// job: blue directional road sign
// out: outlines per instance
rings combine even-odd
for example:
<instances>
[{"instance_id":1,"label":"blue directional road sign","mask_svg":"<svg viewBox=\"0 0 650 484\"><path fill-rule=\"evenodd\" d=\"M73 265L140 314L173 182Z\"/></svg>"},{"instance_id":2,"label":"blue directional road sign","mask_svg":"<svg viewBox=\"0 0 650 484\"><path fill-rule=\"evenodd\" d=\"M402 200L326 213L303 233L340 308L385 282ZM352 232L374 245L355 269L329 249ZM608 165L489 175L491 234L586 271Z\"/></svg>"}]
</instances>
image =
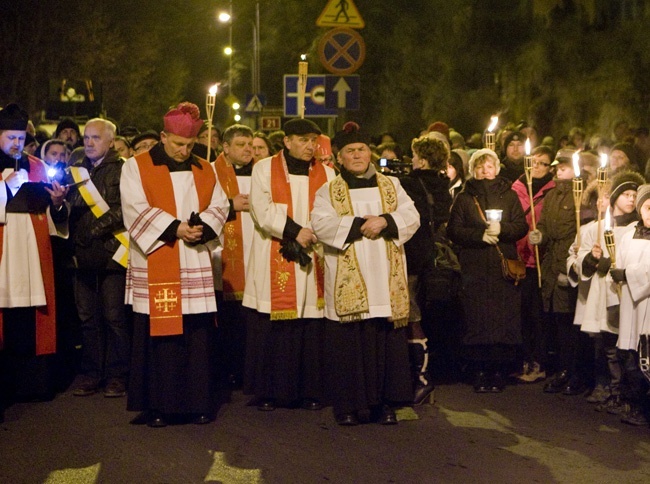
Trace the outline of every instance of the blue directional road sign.
<instances>
[{"instance_id":1,"label":"blue directional road sign","mask_svg":"<svg viewBox=\"0 0 650 484\"><path fill-rule=\"evenodd\" d=\"M360 77L356 75L343 76L327 75L325 85L326 90L325 93L326 107L333 109L359 110L360 106Z\"/></svg>"},{"instance_id":2,"label":"blue directional road sign","mask_svg":"<svg viewBox=\"0 0 650 484\"><path fill-rule=\"evenodd\" d=\"M325 75L308 75L306 84L305 103L305 116L310 117L332 117L337 115L337 110L329 108L325 105L326 94L325 91ZM284 117L290 117L298 116L298 75L284 75Z\"/></svg>"}]
</instances>

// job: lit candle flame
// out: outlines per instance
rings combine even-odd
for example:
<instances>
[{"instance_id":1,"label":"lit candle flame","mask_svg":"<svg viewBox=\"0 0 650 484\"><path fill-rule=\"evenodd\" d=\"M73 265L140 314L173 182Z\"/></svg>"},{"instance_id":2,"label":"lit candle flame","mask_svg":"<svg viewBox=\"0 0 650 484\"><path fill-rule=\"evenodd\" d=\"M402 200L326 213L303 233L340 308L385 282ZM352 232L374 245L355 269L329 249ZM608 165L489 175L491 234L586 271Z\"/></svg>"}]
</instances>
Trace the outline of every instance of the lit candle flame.
<instances>
[{"instance_id":1,"label":"lit candle flame","mask_svg":"<svg viewBox=\"0 0 650 484\"><path fill-rule=\"evenodd\" d=\"M305 54L301 54L300 58L301 58L302 61L307 61L307 55Z\"/></svg>"},{"instance_id":2,"label":"lit candle flame","mask_svg":"<svg viewBox=\"0 0 650 484\"><path fill-rule=\"evenodd\" d=\"M217 94L218 88L218 84L214 84L214 85L210 87L209 92L210 96L214 96Z\"/></svg>"},{"instance_id":3,"label":"lit candle flame","mask_svg":"<svg viewBox=\"0 0 650 484\"><path fill-rule=\"evenodd\" d=\"M488 131L491 132L494 130L498 122L498 116L494 115L491 118L491 122L488 128Z\"/></svg>"},{"instance_id":4,"label":"lit candle flame","mask_svg":"<svg viewBox=\"0 0 650 484\"><path fill-rule=\"evenodd\" d=\"M525 153L528 157L531 153L531 145L530 140L528 137L525 142Z\"/></svg>"},{"instance_id":5,"label":"lit candle flame","mask_svg":"<svg viewBox=\"0 0 650 484\"><path fill-rule=\"evenodd\" d=\"M574 176L577 178L580 177L579 156L579 151L575 151L572 156L572 160L574 172Z\"/></svg>"},{"instance_id":6,"label":"lit candle flame","mask_svg":"<svg viewBox=\"0 0 650 484\"><path fill-rule=\"evenodd\" d=\"M610 209L611 208L607 207L605 215L604 223L605 231L611 231L611 224L610 213Z\"/></svg>"},{"instance_id":7,"label":"lit candle flame","mask_svg":"<svg viewBox=\"0 0 650 484\"><path fill-rule=\"evenodd\" d=\"M600 160L601 168L606 168L608 163L608 154L606 153L601 153L600 156Z\"/></svg>"}]
</instances>

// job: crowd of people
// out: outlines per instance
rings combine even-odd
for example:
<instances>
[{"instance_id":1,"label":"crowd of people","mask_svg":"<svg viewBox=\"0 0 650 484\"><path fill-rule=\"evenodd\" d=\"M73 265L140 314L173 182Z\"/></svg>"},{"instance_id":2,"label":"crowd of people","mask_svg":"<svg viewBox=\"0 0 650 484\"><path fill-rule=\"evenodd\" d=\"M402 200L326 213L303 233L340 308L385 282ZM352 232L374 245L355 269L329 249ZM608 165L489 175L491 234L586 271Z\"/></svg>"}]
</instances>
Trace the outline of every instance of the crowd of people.
<instances>
[{"instance_id":1,"label":"crowd of people","mask_svg":"<svg viewBox=\"0 0 650 484\"><path fill-rule=\"evenodd\" d=\"M70 386L73 396L124 398L135 423L161 428L171 423L210 424L233 389L242 389L261 412L283 407L317 411L330 405L338 425L397 424L396 407L432 402L435 382L468 380L476 393L502 393L508 384L541 384L539 392L584 395L596 410L608 412L633 425L649 425L650 321L645 311L650 293L650 268L644 257L650 237L650 185L645 183L650 144L649 130L618 123L612 136L590 136L578 127L556 142L525 123L503 126L490 146L480 132L467 138L438 120L402 147L388 131L372 138L359 124L348 122L331 139L310 119L290 119L278 133L256 132L241 123L219 130L202 120L197 105L184 102L170 109L162 118L163 131L122 128L102 117L87 121L82 131L74 120L62 119L51 137L34 128L22 108L12 103L0 111L0 415L13 401L50 400ZM533 152L524 154L525 141Z\"/></svg>"}]
</instances>

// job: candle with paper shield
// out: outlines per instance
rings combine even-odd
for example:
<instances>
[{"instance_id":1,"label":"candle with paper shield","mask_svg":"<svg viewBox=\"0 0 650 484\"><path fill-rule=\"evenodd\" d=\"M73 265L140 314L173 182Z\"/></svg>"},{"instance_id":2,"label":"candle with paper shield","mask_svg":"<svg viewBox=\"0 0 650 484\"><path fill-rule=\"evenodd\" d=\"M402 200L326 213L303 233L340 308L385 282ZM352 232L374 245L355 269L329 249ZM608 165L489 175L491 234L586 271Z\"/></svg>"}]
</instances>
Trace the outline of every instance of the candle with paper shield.
<instances>
[{"instance_id":1,"label":"candle with paper shield","mask_svg":"<svg viewBox=\"0 0 650 484\"><path fill-rule=\"evenodd\" d=\"M209 90L206 99L207 126L208 126L207 154L206 161L210 164L211 148L212 122L213 118L215 105L216 101L216 96L218 89L218 84L214 84Z\"/></svg>"},{"instance_id":2,"label":"candle with paper shield","mask_svg":"<svg viewBox=\"0 0 650 484\"><path fill-rule=\"evenodd\" d=\"M572 189L575 209L577 240L578 247L580 246L581 240L580 231L581 223L580 219L582 198L584 189L583 180L580 175L579 158L579 152L577 151L572 154L572 160L574 172L574 177L572 181Z\"/></svg>"},{"instance_id":3,"label":"candle with paper shield","mask_svg":"<svg viewBox=\"0 0 650 484\"><path fill-rule=\"evenodd\" d=\"M485 212L488 223L493 222L500 222L502 219L502 214L503 210L499 209L486 209Z\"/></svg>"}]
</instances>

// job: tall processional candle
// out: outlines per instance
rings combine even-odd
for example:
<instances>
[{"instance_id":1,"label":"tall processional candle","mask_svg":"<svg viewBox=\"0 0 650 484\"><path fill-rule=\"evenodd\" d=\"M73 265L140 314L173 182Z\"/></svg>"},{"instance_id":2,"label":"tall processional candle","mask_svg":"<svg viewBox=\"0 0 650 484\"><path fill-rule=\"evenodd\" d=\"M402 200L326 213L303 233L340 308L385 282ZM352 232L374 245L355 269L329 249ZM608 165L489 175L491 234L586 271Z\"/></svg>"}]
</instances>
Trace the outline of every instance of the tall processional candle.
<instances>
[{"instance_id":1,"label":"tall processional candle","mask_svg":"<svg viewBox=\"0 0 650 484\"><path fill-rule=\"evenodd\" d=\"M485 148L492 149L490 150L495 151L496 146L495 139L495 135L494 131L498 122L498 116L494 115L491 118L491 122L485 135Z\"/></svg>"},{"instance_id":2,"label":"tall processional candle","mask_svg":"<svg viewBox=\"0 0 650 484\"><path fill-rule=\"evenodd\" d=\"M211 150L211 144L212 124L213 118L217 92L218 88L218 84L214 84L209 90L206 99L207 124L208 128L207 151L206 161L210 164Z\"/></svg>"},{"instance_id":3,"label":"tall processional candle","mask_svg":"<svg viewBox=\"0 0 650 484\"><path fill-rule=\"evenodd\" d=\"M574 172L574 177L572 181L572 189L575 209L577 246L580 247L581 241L581 237L580 233L581 223L580 218L582 198L584 189L583 180L580 175L579 158L579 152L577 151L572 154L572 160Z\"/></svg>"},{"instance_id":4,"label":"tall processional candle","mask_svg":"<svg viewBox=\"0 0 650 484\"><path fill-rule=\"evenodd\" d=\"M611 262L611 268L616 268L616 246L614 233L611 226L610 208L607 207L605 218L605 228L604 233L605 245L609 254ZM616 284L616 290L620 299L621 292L621 288L620 284Z\"/></svg>"},{"instance_id":5,"label":"tall processional candle","mask_svg":"<svg viewBox=\"0 0 650 484\"><path fill-rule=\"evenodd\" d=\"M531 153L531 145L530 140L528 137L525 142L525 148L524 165L528 191L530 207L532 230L536 230L536 217L532 184L533 182L532 176L533 160ZM535 244L534 249L538 278L538 285L541 289L541 266L539 254L539 248Z\"/></svg>"},{"instance_id":6,"label":"tall processional candle","mask_svg":"<svg viewBox=\"0 0 650 484\"><path fill-rule=\"evenodd\" d=\"M306 88L308 73L308 63L306 60L306 55L302 53L298 68L298 112L301 119L304 119L305 113L305 98Z\"/></svg>"},{"instance_id":7,"label":"tall processional candle","mask_svg":"<svg viewBox=\"0 0 650 484\"><path fill-rule=\"evenodd\" d=\"M607 165L608 163L608 155L605 153L600 153L600 166L597 170L597 184L599 204L598 208L597 231L597 239L599 242L601 237L602 231L602 212L600 207L601 199L604 195L603 191L608 179Z\"/></svg>"}]
</instances>

